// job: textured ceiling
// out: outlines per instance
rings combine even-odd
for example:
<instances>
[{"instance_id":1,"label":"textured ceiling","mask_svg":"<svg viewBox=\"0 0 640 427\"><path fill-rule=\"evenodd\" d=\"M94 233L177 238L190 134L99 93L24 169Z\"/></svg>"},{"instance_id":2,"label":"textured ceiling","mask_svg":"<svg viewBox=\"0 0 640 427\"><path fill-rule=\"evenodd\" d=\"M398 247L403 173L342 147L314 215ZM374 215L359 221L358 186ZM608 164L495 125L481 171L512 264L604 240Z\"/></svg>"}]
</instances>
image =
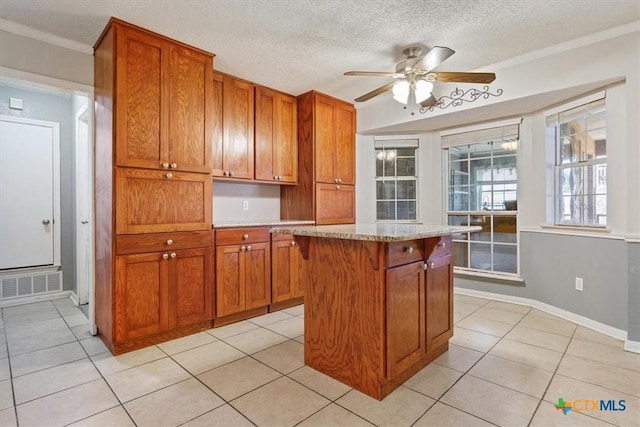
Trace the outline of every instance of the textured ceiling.
<instances>
[{"instance_id":1,"label":"textured ceiling","mask_svg":"<svg viewBox=\"0 0 640 427\"><path fill-rule=\"evenodd\" d=\"M457 52L437 69L443 71L468 71L536 50L638 20L640 16L640 0L287 0L0 0L0 18L92 46L111 15L217 54L213 65L217 70L296 95L314 89L348 101L385 83L386 79L363 77L344 77L343 72L351 70L392 71L402 56L402 49L413 44L428 48L437 45L453 48Z\"/></svg>"}]
</instances>

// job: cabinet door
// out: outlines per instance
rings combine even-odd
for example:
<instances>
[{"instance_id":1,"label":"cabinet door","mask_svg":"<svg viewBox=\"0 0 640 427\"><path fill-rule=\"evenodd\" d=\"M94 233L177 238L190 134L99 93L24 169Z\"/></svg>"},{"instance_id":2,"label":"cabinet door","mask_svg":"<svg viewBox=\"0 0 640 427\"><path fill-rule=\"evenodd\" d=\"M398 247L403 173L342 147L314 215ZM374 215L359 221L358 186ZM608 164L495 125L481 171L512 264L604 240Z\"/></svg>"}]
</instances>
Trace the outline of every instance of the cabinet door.
<instances>
[{"instance_id":1,"label":"cabinet door","mask_svg":"<svg viewBox=\"0 0 640 427\"><path fill-rule=\"evenodd\" d=\"M284 301L294 298L294 292L292 279L293 266L292 265L294 252L292 250L294 241L290 240L284 240L280 241L273 241L271 244L271 262L272 274L271 278L272 298L273 303Z\"/></svg>"},{"instance_id":2,"label":"cabinet door","mask_svg":"<svg viewBox=\"0 0 640 427\"><path fill-rule=\"evenodd\" d=\"M168 99L164 92L168 83L169 61L169 44L162 39L124 27L118 27L116 47L117 56L115 105L116 155L116 165L124 166L159 169L163 162L167 162L169 157L167 136L168 114Z\"/></svg>"},{"instance_id":3,"label":"cabinet door","mask_svg":"<svg viewBox=\"0 0 640 427\"><path fill-rule=\"evenodd\" d=\"M171 58L169 96L169 153L168 160L172 169L205 173L210 173L212 163L211 159L212 129L213 122L211 84L212 60L210 56L179 46L171 46Z\"/></svg>"},{"instance_id":4,"label":"cabinet door","mask_svg":"<svg viewBox=\"0 0 640 427\"><path fill-rule=\"evenodd\" d=\"M212 124L212 172L213 176L223 176L224 169L223 164L223 89L223 76L217 73L212 73L211 81L212 80L211 100L212 110L211 116Z\"/></svg>"},{"instance_id":5,"label":"cabinet door","mask_svg":"<svg viewBox=\"0 0 640 427\"><path fill-rule=\"evenodd\" d=\"M348 104L338 102L336 109L336 142L334 156L336 164L336 176L341 184L346 184L355 185L355 149L356 113L354 107Z\"/></svg>"},{"instance_id":6,"label":"cabinet door","mask_svg":"<svg viewBox=\"0 0 640 427\"><path fill-rule=\"evenodd\" d=\"M267 241L263 243L254 243L247 245L244 254L245 260L245 275L246 309L256 308L265 306L271 303L271 268L270 245Z\"/></svg>"},{"instance_id":7,"label":"cabinet door","mask_svg":"<svg viewBox=\"0 0 640 427\"><path fill-rule=\"evenodd\" d=\"M216 268L215 272L216 286L216 317L220 317L244 311L246 306L245 301L245 258L240 245L216 246Z\"/></svg>"},{"instance_id":8,"label":"cabinet door","mask_svg":"<svg viewBox=\"0 0 640 427\"><path fill-rule=\"evenodd\" d=\"M223 137L224 141L223 152L223 168L234 178L253 179L254 169L254 85L224 76L223 81Z\"/></svg>"},{"instance_id":9,"label":"cabinet door","mask_svg":"<svg viewBox=\"0 0 640 427\"><path fill-rule=\"evenodd\" d=\"M295 98L290 96L278 93L276 97L276 138L273 145L273 155L274 173L278 178L278 182L296 183L298 180L298 150L297 127L297 103Z\"/></svg>"},{"instance_id":10,"label":"cabinet door","mask_svg":"<svg viewBox=\"0 0 640 427\"><path fill-rule=\"evenodd\" d=\"M335 127L336 119L336 104L334 99L317 94L316 93L314 103L315 123L314 127L315 137L315 181L323 183L336 183L335 157L337 153L335 152L336 144L336 131Z\"/></svg>"},{"instance_id":11,"label":"cabinet door","mask_svg":"<svg viewBox=\"0 0 640 427\"><path fill-rule=\"evenodd\" d=\"M163 258L163 253L140 254L121 256L116 257L115 276L115 341L125 341L163 331L168 328L168 275L169 261Z\"/></svg>"},{"instance_id":12,"label":"cabinet door","mask_svg":"<svg viewBox=\"0 0 640 427\"><path fill-rule=\"evenodd\" d=\"M169 310L169 327L178 327L205 321L212 319L213 280L212 269L212 248L200 248L196 249L178 250L170 252L170 280L169 293L170 297Z\"/></svg>"},{"instance_id":13,"label":"cabinet door","mask_svg":"<svg viewBox=\"0 0 640 427\"><path fill-rule=\"evenodd\" d=\"M452 258L450 255L440 257L427 260L426 281L426 339L427 351L434 349L444 343L453 336L453 273Z\"/></svg>"},{"instance_id":14,"label":"cabinet door","mask_svg":"<svg viewBox=\"0 0 640 427\"><path fill-rule=\"evenodd\" d=\"M276 92L266 88L258 86L255 90L255 180L277 181L277 176L274 165L275 160L274 156L275 146L277 145L276 126L277 119L276 104Z\"/></svg>"},{"instance_id":15,"label":"cabinet door","mask_svg":"<svg viewBox=\"0 0 640 427\"><path fill-rule=\"evenodd\" d=\"M118 168L116 172L116 234L129 234L174 231L211 230L211 180L209 175L170 171L158 171L138 169Z\"/></svg>"},{"instance_id":16,"label":"cabinet door","mask_svg":"<svg viewBox=\"0 0 640 427\"><path fill-rule=\"evenodd\" d=\"M414 263L386 270L387 343L387 368L389 377L393 377L420 359L425 354L425 279L422 260Z\"/></svg>"},{"instance_id":17,"label":"cabinet door","mask_svg":"<svg viewBox=\"0 0 640 427\"><path fill-rule=\"evenodd\" d=\"M346 224L355 222L355 187L348 185L324 184L316 184L316 224L320 225L333 224Z\"/></svg>"}]
</instances>

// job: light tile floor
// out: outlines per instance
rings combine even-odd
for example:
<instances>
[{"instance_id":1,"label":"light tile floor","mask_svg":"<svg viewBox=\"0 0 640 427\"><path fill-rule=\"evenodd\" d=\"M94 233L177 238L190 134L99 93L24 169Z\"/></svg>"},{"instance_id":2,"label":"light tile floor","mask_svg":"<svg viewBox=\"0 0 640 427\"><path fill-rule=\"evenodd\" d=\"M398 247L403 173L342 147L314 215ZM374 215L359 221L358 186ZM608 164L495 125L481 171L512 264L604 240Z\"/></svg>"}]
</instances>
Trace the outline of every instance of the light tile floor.
<instances>
[{"instance_id":1,"label":"light tile floor","mask_svg":"<svg viewBox=\"0 0 640 427\"><path fill-rule=\"evenodd\" d=\"M303 309L302 305L114 357L97 337L89 336L85 316L67 299L3 308L0 323L0 426L234 426L490 426L604 426L609 425L640 426L640 355L623 351L622 342L529 307L458 295L455 296L455 333L448 351L380 402L303 365ZM566 401L581 399L626 401L626 411L571 411L565 416L553 406L561 396Z\"/></svg>"}]
</instances>

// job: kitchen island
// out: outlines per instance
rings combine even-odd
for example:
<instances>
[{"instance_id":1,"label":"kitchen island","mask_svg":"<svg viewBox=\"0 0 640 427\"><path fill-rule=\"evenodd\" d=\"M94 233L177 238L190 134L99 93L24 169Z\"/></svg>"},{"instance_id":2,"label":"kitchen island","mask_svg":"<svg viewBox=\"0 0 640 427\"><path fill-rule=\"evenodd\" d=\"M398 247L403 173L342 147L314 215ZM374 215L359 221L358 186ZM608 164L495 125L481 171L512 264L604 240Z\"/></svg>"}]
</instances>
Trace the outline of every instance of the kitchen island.
<instances>
[{"instance_id":1,"label":"kitchen island","mask_svg":"<svg viewBox=\"0 0 640 427\"><path fill-rule=\"evenodd\" d=\"M306 278L304 320L304 354L305 364L338 380L372 397L380 400L429 363L448 349L448 341L453 333L453 276L451 247L453 234L480 230L480 227L454 227L443 225L376 224L352 224L329 226L307 226L271 229L272 233L292 234L305 260Z\"/></svg>"}]
</instances>

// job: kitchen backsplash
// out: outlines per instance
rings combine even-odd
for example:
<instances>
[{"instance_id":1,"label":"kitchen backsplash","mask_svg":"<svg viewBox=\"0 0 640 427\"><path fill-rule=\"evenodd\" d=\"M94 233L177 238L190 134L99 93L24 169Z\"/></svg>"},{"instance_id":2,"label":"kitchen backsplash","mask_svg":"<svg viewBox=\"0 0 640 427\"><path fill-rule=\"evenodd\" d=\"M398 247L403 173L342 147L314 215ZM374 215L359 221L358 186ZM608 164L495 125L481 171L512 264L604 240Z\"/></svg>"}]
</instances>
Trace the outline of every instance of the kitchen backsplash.
<instances>
[{"instance_id":1,"label":"kitchen backsplash","mask_svg":"<svg viewBox=\"0 0 640 427\"><path fill-rule=\"evenodd\" d=\"M259 184L249 183L221 182L213 181L213 224L217 221L236 221L243 222L248 221L271 220L280 220L280 187L276 185Z\"/></svg>"}]
</instances>

